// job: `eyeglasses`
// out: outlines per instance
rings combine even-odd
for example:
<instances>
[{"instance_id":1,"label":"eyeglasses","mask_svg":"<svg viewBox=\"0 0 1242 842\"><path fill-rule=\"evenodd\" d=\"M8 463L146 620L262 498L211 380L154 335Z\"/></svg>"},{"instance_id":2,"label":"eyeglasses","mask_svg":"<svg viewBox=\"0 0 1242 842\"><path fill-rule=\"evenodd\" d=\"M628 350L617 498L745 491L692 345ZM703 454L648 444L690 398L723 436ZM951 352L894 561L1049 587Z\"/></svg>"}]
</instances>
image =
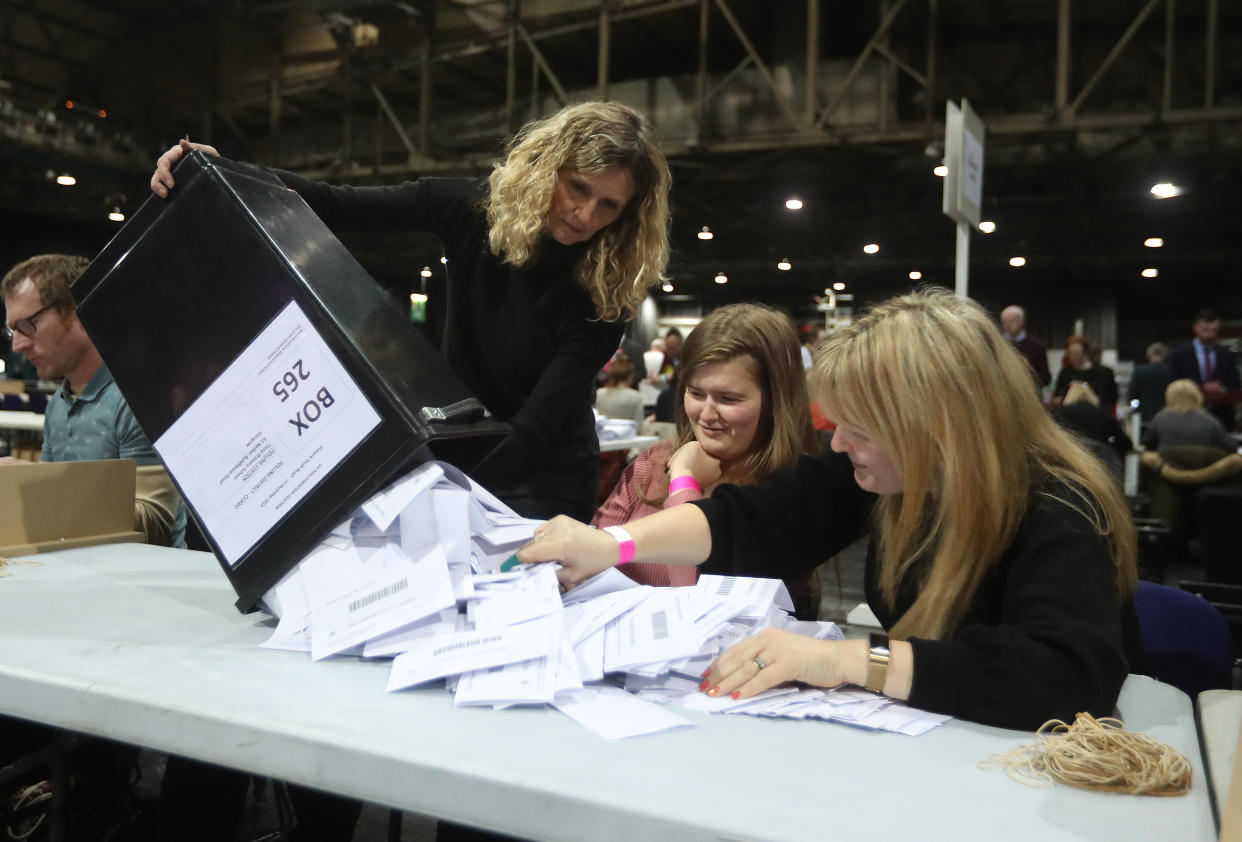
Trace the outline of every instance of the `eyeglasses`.
<instances>
[{"instance_id":1,"label":"eyeglasses","mask_svg":"<svg viewBox=\"0 0 1242 842\"><path fill-rule=\"evenodd\" d=\"M5 324L3 331L5 337L11 342L14 337L15 333L19 333L29 338L33 338L38 328L35 320L45 312L55 306L55 304L50 304L45 306L29 316L11 324Z\"/></svg>"}]
</instances>

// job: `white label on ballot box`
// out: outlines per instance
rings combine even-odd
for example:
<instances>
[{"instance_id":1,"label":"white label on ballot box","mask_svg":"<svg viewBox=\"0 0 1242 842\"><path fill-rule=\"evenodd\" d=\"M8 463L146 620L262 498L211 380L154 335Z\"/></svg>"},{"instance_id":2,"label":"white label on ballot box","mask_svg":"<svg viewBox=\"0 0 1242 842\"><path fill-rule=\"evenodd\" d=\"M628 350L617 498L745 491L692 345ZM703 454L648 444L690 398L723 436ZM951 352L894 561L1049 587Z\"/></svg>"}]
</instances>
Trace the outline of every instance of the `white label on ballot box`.
<instances>
[{"instance_id":1,"label":"white label on ballot box","mask_svg":"<svg viewBox=\"0 0 1242 842\"><path fill-rule=\"evenodd\" d=\"M380 417L294 301L288 304L154 445L231 566L339 464L380 423Z\"/></svg>"}]
</instances>

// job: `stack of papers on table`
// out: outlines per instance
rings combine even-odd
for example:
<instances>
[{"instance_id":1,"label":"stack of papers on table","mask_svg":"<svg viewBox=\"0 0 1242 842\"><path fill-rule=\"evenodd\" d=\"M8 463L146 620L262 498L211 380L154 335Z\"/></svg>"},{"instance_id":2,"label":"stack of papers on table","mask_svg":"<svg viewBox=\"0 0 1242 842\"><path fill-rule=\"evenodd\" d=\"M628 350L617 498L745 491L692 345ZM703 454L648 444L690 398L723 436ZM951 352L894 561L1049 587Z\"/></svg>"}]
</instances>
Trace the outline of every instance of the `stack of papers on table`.
<instances>
[{"instance_id":1,"label":"stack of papers on table","mask_svg":"<svg viewBox=\"0 0 1242 842\"><path fill-rule=\"evenodd\" d=\"M947 720L852 687L827 690L784 687L747 700L708 697L697 690L702 674L722 651L769 625L828 640L843 637L834 623L794 621L788 594L779 580L705 575L693 587L657 588L642 586L611 569L563 595L559 592L555 565L513 566L513 555L541 522L523 519L455 467L431 461L367 501L264 596L264 608L279 618L274 633L260 646L308 653L312 661L340 655L392 659L387 688L392 692L440 680L458 705L503 707L546 703L609 739L693 726L676 708L799 719L829 719L863 727L917 735Z\"/></svg>"},{"instance_id":2,"label":"stack of papers on table","mask_svg":"<svg viewBox=\"0 0 1242 842\"><path fill-rule=\"evenodd\" d=\"M605 441L635 437L638 433L638 425L633 419L618 419L605 416L595 410L595 424L598 441Z\"/></svg>"}]
</instances>

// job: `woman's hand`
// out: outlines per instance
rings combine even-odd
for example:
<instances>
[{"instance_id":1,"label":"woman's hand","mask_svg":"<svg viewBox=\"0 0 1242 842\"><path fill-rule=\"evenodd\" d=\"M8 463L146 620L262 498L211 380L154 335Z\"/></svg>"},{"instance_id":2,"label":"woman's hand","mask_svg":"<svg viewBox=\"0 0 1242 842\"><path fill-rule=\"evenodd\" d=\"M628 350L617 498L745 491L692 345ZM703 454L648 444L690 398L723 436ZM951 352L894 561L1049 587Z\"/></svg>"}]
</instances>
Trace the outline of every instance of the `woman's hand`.
<instances>
[{"instance_id":1,"label":"woman's hand","mask_svg":"<svg viewBox=\"0 0 1242 842\"><path fill-rule=\"evenodd\" d=\"M558 562L563 566L557 575L562 586L568 590L608 568L616 565L620 558L619 542L609 533L589 526L562 514L536 528L533 539L518 550L517 555L519 561L524 564Z\"/></svg>"},{"instance_id":2,"label":"woman's hand","mask_svg":"<svg viewBox=\"0 0 1242 842\"><path fill-rule=\"evenodd\" d=\"M170 190L176 185L172 173L172 168L182 157L186 153L192 150L199 150L218 157L218 151L210 145L191 142L187 139L183 139L179 143L168 150L158 159L156 169L151 179L150 184L152 191L162 198L167 198Z\"/></svg>"},{"instance_id":3,"label":"woman's hand","mask_svg":"<svg viewBox=\"0 0 1242 842\"><path fill-rule=\"evenodd\" d=\"M701 488L707 489L719 480L722 474L722 469L720 461L706 452L698 441L693 440L679 447L669 460L668 467L670 479L680 476L691 476L698 481Z\"/></svg>"},{"instance_id":4,"label":"woman's hand","mask_svg":"<svg viewBox=\"0 0 1242 842\"><path fill-rule=\"evenodd\" d=\"M843 683L860 683L865 679L867 664L867 646L865 640L827 641L769 627L754 636L736 644L717 659L705 676L699 688L714 696L730 695L739 699L753 696L777 685L792 681L799 681L816 687L833 687Z\"/></svg>"}]
</instances>

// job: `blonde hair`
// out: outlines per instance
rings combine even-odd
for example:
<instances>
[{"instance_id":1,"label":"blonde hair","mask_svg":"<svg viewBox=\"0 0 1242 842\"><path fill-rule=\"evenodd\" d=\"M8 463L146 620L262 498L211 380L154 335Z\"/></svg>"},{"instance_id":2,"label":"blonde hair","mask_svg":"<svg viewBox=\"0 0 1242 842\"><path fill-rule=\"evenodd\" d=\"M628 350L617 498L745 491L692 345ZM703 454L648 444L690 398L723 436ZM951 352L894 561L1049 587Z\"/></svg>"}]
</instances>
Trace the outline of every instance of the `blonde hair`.
<instances>
[{"instance_id":1,"label":"blonde hair","mask_svg":"<svg viewBox=\"0 0 1242 842\"><path fill-rule=\"evenodd\" d=\"M1119 594L1126 598L1136 583L1136 539L1131 516L1117 483L1094 458L1048 416L1036 398L1024 360L1014 353L988 314L977 304L931 288L888 300L828 341L813 370L814 385L826 415L841 424L863 428L885 450L904 481L902 494L882 496L877 506L879 585L890 607L903 580L918 577L919 597L891 630L895 637L942 638L956 629L983 578L1010 544L1035 493L1045 493L1048 478L1065 489L1063 501L1089 519L1112 551Z\"/></svg>"},{"instance_id":2,"label":"blonde hair","mask_svg":"<svg viewBox=\"0 0 1242 842\"><path fill-rule=\"evenodd\" d=\"M1199 386L1193 379L1183 378L1171 382L1166 388L1165 397L1166 408L1176 413L1190 413L1202 408L1204 403L1202 393Z\"/></svg>"},{"instance_id":3,"label":"blonde hair","mask_svg":"<svg viewBox=\"0 0 1242 842\"><path fill-rule=\"evenodd\" d=\"M1101 404L1099 398L1090 385L1084 381L1075 380L1070 383L1063 401L1063 405L1070 405L1081 402L1085 402L1097 407Z\"/></svg>"},{"instance_id":4,"label":"blonde hair","mask_svg":"<svg viewBox=\"0 0 1242 842\"><path fill-rule=\"evenodd\" d=\"M695 439L684 405L684 391L692 385L697 371L707 364L741 361L749 370L763 392L764 411L742 468L749 482L760 482L773 471L794 462L800 454L816 452L818 445L809 410L809 401L797 330L791 318L780 310L761 304L742 303L723 306L711 312L685 339L674 397L674 415L678 436L673 450ZM642 498L651 505L658 505L667 495L663 494L657 499Z\"/></svg>"},{"instance_id":5,"label":"blonde hair","mask_svg":"<svg viewBox=\"0 0 1242 842\"><path fill-rule=\"evenodd\" d=\"M567 106L549 118L525 125L511 141L505 159L494 164L486 206L491 252L513 266L526 265L544 231L560 170L568 169L592 176L616 165L629 171L634 181L634 194L618 218L596 234L576 268L576 280L592 297L599 319L617 321L633 318L650 288L663 279L669 256L668 244L670 171L647 120L639 112L616 102L586 102Z\"/></svg>"}]
</instances>

